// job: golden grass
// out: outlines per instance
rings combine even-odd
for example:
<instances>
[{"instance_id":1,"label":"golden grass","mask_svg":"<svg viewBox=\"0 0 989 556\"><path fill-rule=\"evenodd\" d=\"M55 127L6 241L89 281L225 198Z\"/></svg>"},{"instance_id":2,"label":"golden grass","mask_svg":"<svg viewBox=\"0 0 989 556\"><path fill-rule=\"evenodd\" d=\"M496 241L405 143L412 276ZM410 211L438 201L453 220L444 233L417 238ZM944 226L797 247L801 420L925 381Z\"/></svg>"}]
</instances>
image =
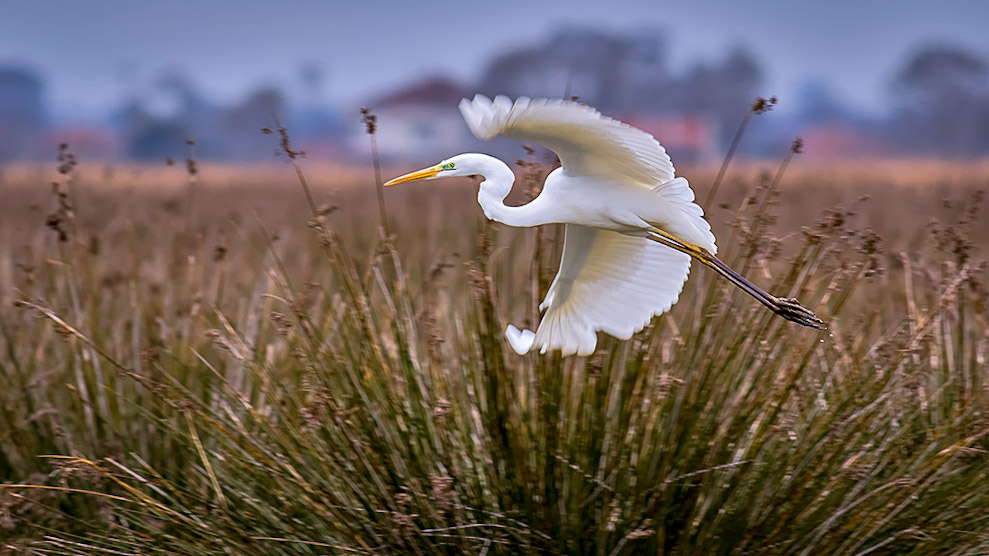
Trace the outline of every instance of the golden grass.
<instances>
[{"instance_id":1,"label":"golden grass","mask_svg":"<svg viewBox=\"0 0 989 556\"><path fill-rule=\"evenodd\" d=\"M696 265L677 306L627 343L604 337L592 358L518 357L504 349L504 323L532 324L561 250L559 227L520 231L490 224L479 214L470 180L431 182L386 190L392 240L381 241L371 171L302 162L321 214L312 215L290 167L279 164L240 168L201 164L193 183L181 167L78 167L66 176L38 167L4 168L0 196L0 418L0 523L11 547L46 554L256 554L516 552L726 554L978 553L989 549L987 438L989 334L984 262L989 254L989 222L976 211L987 165L880 161L862 166L816 167L792 164L778 191L760 174L773 163L732 167L709 214L725 260L775 294L795 295L832 325L823 334L786 323ZM531 196L545 168L527 167L514 200ZM714 169L682 168L702 199ZM58 180L73 211L56 214L51 180Z\"/></svg>"}]
</instances>

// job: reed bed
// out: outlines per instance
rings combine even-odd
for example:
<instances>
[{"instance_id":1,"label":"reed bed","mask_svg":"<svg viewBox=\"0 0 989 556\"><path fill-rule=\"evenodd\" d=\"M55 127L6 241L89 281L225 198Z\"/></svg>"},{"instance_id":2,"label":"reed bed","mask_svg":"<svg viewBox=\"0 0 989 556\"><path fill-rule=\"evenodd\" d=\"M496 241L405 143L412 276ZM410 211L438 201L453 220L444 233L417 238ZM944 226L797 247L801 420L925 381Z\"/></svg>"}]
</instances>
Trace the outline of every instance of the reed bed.
<instances>
[{"instance_id":1,"label":"reed bed","mask_svg":"<svg viewBox=\"0 0 989 556\"><path fill-rule=\"evenodd\" d=\"M562 229L513 230L483 220L469 180L388 189L385 196L390 236L381 235L373 177L297 161L315 200L309 207L290 165L260 172L210 167L106 168L76 166L64 151L60 170L6 172L0 203L0 552L41 554L391 554L397 553L966 554L989 552L989 334L986 281L989 225L979 212L984 169L922 166L931 180L917 180L919 167L802 169L798 158L778 182L774 163L730 169L709 213L724 260L776 295L795 296L829 323L829 331L816 331L784 322L697 264L674 309L625 342L603 335L592 357L516 356L501 334L508 322L531 327L562 251ZM547 167L528 159L519 168L518 200L534 196ZM682 169L703 200L715 169Z\"/></svg>"}]
</instances>

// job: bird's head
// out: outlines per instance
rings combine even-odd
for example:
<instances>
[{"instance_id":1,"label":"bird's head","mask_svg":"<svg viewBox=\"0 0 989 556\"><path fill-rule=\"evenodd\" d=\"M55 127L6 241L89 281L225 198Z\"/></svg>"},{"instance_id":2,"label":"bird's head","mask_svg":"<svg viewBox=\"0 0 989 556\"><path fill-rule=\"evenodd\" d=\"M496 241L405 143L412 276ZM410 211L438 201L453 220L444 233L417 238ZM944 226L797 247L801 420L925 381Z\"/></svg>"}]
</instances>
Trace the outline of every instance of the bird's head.
<instances>
[{"instance_id":1,"label":"bird's head","mask_svg":"<svg viewBox=\"0 0 989 556\"><path fill-rule=\"evenodd\" d=\"M455 156L445 160L436 165L400 176L388 181L384 185L389 186L412 181L425 180L446 177L480 175L484 174L484 166L488 159L493 158L486 155L470 153Z\"/></svg>"}]
</instances>

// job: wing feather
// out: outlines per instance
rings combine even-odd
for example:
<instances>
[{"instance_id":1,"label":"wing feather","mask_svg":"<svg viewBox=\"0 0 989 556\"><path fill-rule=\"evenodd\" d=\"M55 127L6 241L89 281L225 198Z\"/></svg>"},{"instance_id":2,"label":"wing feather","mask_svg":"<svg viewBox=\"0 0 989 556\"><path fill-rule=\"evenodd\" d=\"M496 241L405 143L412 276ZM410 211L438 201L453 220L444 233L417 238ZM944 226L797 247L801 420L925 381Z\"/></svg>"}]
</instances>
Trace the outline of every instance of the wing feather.
<instances>
[{"instance_id":1,"label":"wing feather","mask_svg":"<svg viewBox=\"0 0 989 556\"><path fill-rule=\"evenodd\" d=\"M621 339L627 339L647 325L653 316L666 312L676 302L689 273L690 257L646 239L568 223L566 227L563 255L559 271L540 307L546 312L534 336L510 327L510 339L526 334L526 342L512 342L515 350L524 353L534 346L544 352L559 349L565 355L576 353L582 355L591 354L596 346L596 331L602 331Z\"/></svg>"},{"instance_id":2,"label":"wing feather","mask_svg":"<svg viewBox=\"0 0 989 556\"><path fill-rule=\"evenodd\" d=\"M648 187L669 182L674 179L674 167L666 151L654 137L646 132L605 116L593 108L576 102L557 99L530 99L522 96L514 102L502 95L492 100L483 95L476 95L473 100L463 99L459 106L469 128L479 139L486 140L500 134L513 138L542 144L557 153L567 174L611 178L622 176Z\"/></svg>"},{"instance_id":3,"label":"wing feather","mask_svg":"<svg viewBox=\"0 0 989 556\"><path fill-rule=\"evenodd\" d=\"M509 326L506 332L510 345L521 354L535 347L542 351L559 350L565 355L593 353L599 330L625 340L647 325L653 316L667 312L678 298L689 272L690 256L642 238L575 224L567 224L562 261L557 275L539 309L546 311L535 333ZM503 95L492 99L478 94L473 100L463 99L459 107L470 130L483 141L498 135L542 144L558 154L566 176L585 176L599 179L603 187L617 178L647 187L678 207L685 218L677 228L698 244L714 250L714 238L685 178L675 178L674 166L664 148L648 133L605 116L591 107L571 101L521 98L513 102Z\"/></svg>"}]
</instances>

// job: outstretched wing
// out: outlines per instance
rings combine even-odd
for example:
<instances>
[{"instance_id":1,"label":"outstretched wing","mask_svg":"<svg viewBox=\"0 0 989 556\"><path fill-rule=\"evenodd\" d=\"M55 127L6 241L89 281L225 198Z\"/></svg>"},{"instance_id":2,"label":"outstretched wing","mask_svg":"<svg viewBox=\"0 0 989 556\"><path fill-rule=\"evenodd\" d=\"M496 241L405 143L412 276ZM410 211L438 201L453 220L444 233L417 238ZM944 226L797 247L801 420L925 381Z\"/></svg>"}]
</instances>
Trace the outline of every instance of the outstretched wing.
<instances>
[{"instance_id":1,"label":"outstretched wing","mask_svg":"<svg viewBox=\"0 0 989 556\"><path fill-rule=\"evenodd\" d=\"M650 188L674 180L674 168L670 158L658 141L648 133L605 116L593 108L576 102L563 100L518 98L514 103L506 96L498 96L492 100L483 95L476 95L473 100L462 99L459 107L470 129L479 139L486 140L500 134L510 138L539 143L553 150L559 157L566 172L570 175L583 175L612 179L619 175Z\"/></svg>"},{"instance_id":2,"label":"outstretched wing","mask_svg":"<svg viewBox=\"0 0 989 556\"><path fill-rule=\"evenodd\" d=\"M540 307L546 311L534 335L510 326L507 333L510 344L520 354L537 347L543 352L559 349L565 355L573 354L586 355L594 351L597 339L596 332L603 331L620 339L627 339L647 325L653 316L667 312L676 301L688 276L690 264L689 256L646 239L579 225L567 224L561 267Z\"/></svg>"}]
</instances>

